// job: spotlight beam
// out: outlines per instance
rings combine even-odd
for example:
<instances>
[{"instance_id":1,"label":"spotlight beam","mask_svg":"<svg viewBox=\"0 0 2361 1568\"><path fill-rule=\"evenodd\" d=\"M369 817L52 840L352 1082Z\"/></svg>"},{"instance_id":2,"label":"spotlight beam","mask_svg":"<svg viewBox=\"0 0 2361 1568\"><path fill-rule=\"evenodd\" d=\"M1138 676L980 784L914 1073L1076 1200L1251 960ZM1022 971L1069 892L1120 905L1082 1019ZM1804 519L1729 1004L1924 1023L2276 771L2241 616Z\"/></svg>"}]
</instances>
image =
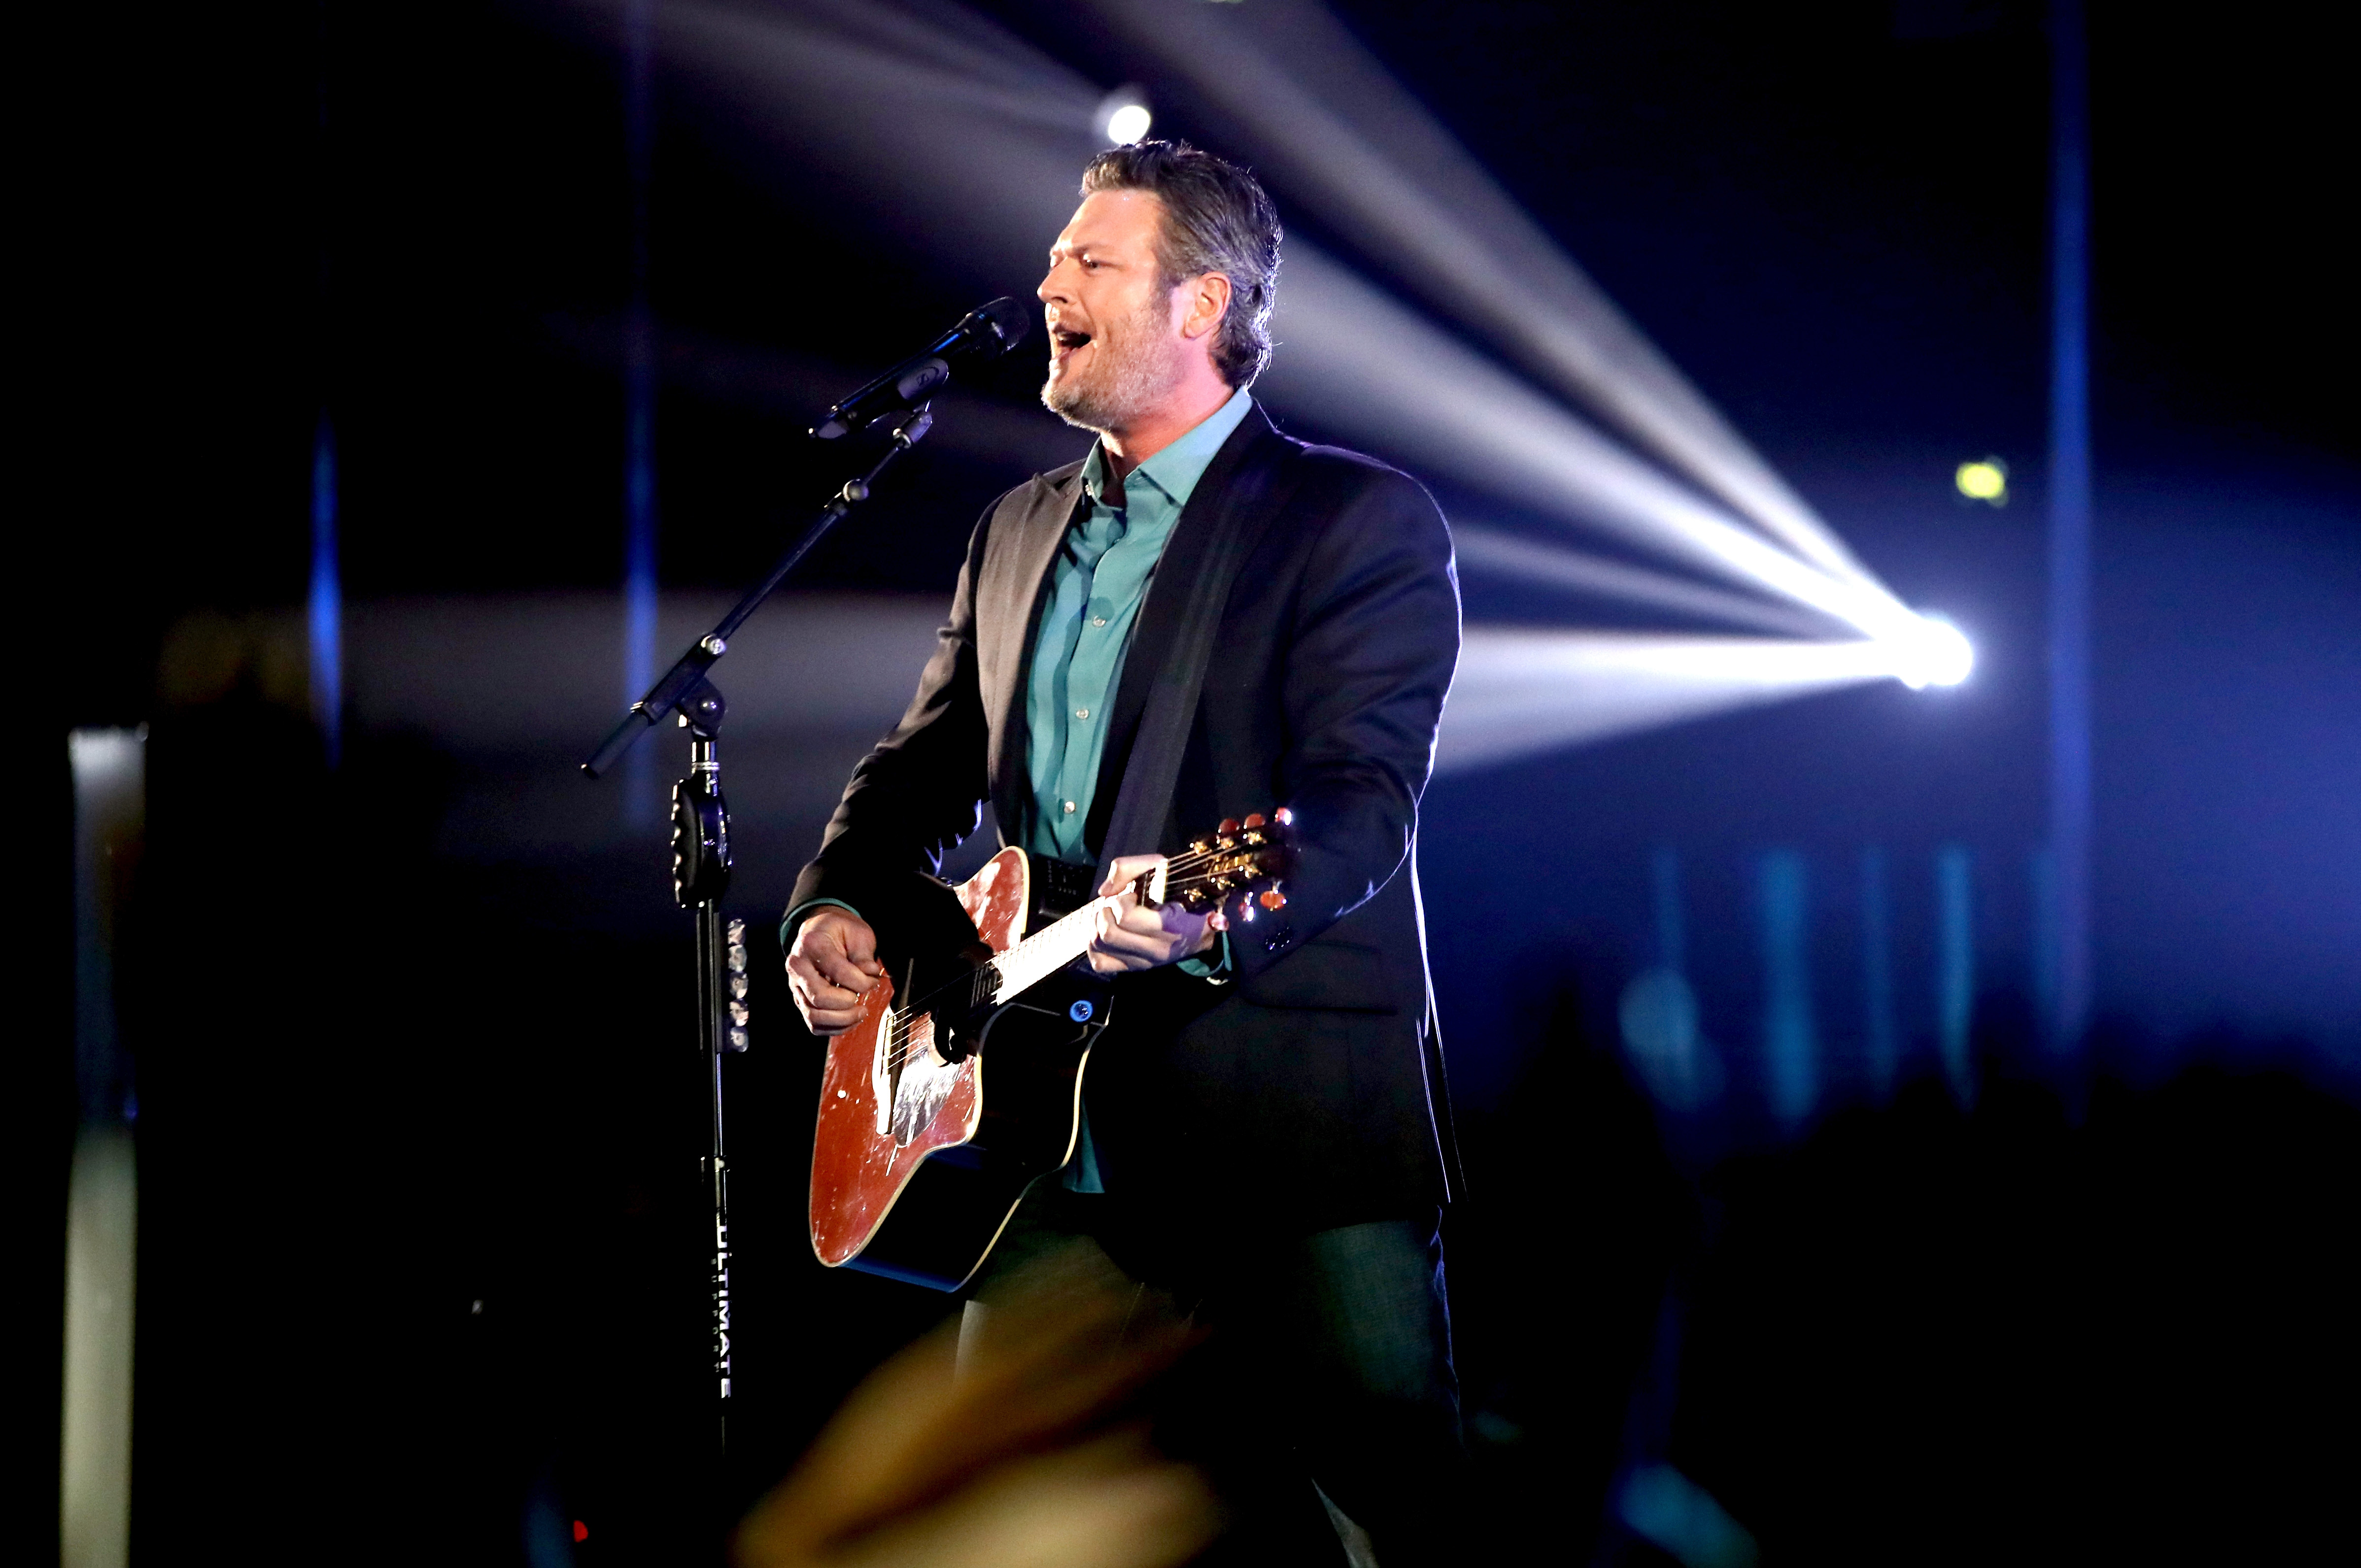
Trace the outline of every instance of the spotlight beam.
<instances>
[{"instance_id":1,"label":"spotlight beam","mask_svg":"<svg viewBox=\"0 0 2361 1568\"><path fill-rule=\"evenodd\" d=\"M1163 0L1091 0L1130 46L1187 82L1251 141L1257 164L1370 255L1385 257L1427 302L1484 334L1547 385L1575 399L1823 572L1866 584L1876 579L1719 412L1440 125L1314 0L1257 0L1250 5L1170 5Z\"/></svg>"},{"instance_id":2,"label":"spotlight beam","mask_svg":"<svg viewBox=\"0 0 2361 1568\"><path fill-rule=\"evenodd\" d=\"M1883 586L1855 578L1836 579L1776 545L1308 245L1291 246L1273 326L1283 345L1266 375L1279 402L1332 428L1353 431L1392 456L1560 518L1580 519L1639 547L1837 619L1872 636L1903 635L1916 620Z\"/></svg>"},{"instance_id":3,"label":"spotlight beam","mask_svg":"<svg viewBox=\"0 0 2361 1568\"><path fill-rule=\"evenodd\" d=\"M657 12L658 40L668 64L756 112L750 118L785 159L861 170L865 194L887 214L923 211L943 247L988 288L1038 269L1040 236L1054 233L1071 209L1074 169L1092 148L1091 119L1104 94L1044 58L989 83L964 80L945 62L964 49L1000 61L1025 46L900 49L907 25L884 6L853 8L854 30L840 31L815 16L673 0ZM1403 461L1546 513L1605 528L1628 543L1881 635L1905 624L1908 612L1875 586L1833 579L1762 537L1564 408L1310 247L1290 244L1277 326L1284 344L1262 389L1276 403ZM877 138L887 134L929 156L878 159ZM894 49L875 38L892 18ZM608 3L591 14L611 23L615 7Z\"/></svg>"},{"instance_id":4,"label":"spotlight beam","mask_svg":"<svg viewBox=\"0 0 2361 1568\"><path fill-rule=\"evenodd\" d=\"M1874 641L1805 641L1784 639L1692 637L1471 626L1465 632L1457 674L1444 711L1436 756L1437 773L1460 773L1732 711L1889 678L1894 674L1893 651Z\"/></svg>"},{"instance_id":5,"label":"spotlight beam","mask_svg":"<svg viewBox=\"0 0 2361 1568\"><path fill-rule=\"evenodd\" d=\"M1823 640L1839 628L1823 617L1614 560L1542 543L1474 524L1455 521L1451 532L1460 569L1565 588L1614 601L1789 636Z\"/></svg>"}]
</instances>

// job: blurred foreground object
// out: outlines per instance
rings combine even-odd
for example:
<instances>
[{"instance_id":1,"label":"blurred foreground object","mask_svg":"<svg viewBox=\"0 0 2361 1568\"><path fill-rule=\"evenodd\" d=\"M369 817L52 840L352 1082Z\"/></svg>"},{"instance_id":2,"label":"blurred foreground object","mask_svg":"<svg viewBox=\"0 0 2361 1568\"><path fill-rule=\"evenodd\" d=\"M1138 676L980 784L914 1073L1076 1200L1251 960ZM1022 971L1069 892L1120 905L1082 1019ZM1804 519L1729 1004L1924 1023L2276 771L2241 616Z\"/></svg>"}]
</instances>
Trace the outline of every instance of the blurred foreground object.
<instances>
[{"instance_id":1,"label":"blurred foreground object","mask_svg":"<svg viewBox=\"0 0 2361 1568\"><path fill-rule=\"evenodd\" d=\"M888 1363L862 1385L822 1432L796 1470L747 1516L732 1546L738 1568L796 1568L822 1564L865 1568L1158 1568L1189 1559L1213 1536L1219 1523L1213 1497L1198 1473L1159 1457L1139 1423L1121 1419L1127 1398L1178 1355L1191 1336L1158 1300L1080 1254L1053 1257L993 1313L992 1331L961 1346L956 1324L947 1324Z\"/></svg>"}]
</instances>

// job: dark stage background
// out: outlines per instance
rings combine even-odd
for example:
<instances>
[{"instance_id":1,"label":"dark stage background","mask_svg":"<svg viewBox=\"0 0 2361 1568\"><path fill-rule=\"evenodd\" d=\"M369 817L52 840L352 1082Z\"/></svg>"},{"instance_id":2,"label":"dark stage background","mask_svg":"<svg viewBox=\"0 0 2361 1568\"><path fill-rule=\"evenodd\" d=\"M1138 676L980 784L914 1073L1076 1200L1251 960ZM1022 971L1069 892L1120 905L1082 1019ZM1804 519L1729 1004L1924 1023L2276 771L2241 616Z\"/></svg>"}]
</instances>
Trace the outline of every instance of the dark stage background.
<instances>
[{"instance_id":1,"label":"dark stage background","mask_svg":"<svg viewBox=\"0 0 2361 1568\"><path fill-rule=\"evenodd\" d=\"M2340 51L2298 6L2090 13L2096 520L2094 1025L2062 1054L2037 1028L2037 854L2046 839L2045 457L2049 62L2037 5L1914 1L1771 10L1697 5L1339 5L1336 12L1904 599L1955 617L1978 644L1974 676L1954 691L1885 682L1451 773L1426 797L1421 864L1472 1187L1447 1232L1471 1435L1498 1522L1558 1560L1668 1561L1613 1498L1637 1465L1668 1463L1742 1526L1766 1563L2193 1555L2262 1560L2349 1537L2361 1192L2361 490ZM651 772L581 782L571 768L621 702L632 190L624 71L610 15L552 5L140 8L50 19L22 69L36 262L21 391L21 773L38 781L14 1142L25 1151L29 1452L55 1455L56 1218L73 1123L63 735L70 727L150 726L148 852L125 939L142 1192L133 1556L593 1563L696 1562L845 1391L947 1304L811 1261L800 1227L817 1047L796 1025L776 971L775 915L850 764L889 722L980 509L1084 444L1033 407L1038 342L941 406L942 428L745 637L721 683L737 704L724 752L741 841L734 908L758 933L754 1049L729 1065L739 1245L741 1442L718 1473L703 1462L698 1092L686 921L670 904L662 826L641 817L678 764L668 730ZM841 476L801 431L818 409L984 297L969 259L945 256L928 214L863 199L862 170L800 157L660 52L653 76L647 292L661 631L668 660ZM1228 149L1225 126L1082 13L997 3L996 25L1106 88L1144 81L1158 132ZM305 614L323 409L333 423L346 700L332 766L307 695ZM1627 1045L1621 1005L1669 919L1698 1002L1701 1078L1684 1098ZM1591 622L1532 587L1470 575L1470 620ZM1874 1022L1861 959L1872 864L1890 892L1890 1035ZM1951 488L1959 462L1992 454L2010 466L2011 504L1972 506ZM1514 509L1449 476L1427 475L1449 513L1498 519ZM1290 233L1389 276L1280 192ZM1800 983L1810 1050L1783 1056L1773 996ZM1770 931L1773 886L1802 909L1784 970ZM877 159L928 156L882 125L864 133Z\"/></svg>"}]
</instances>

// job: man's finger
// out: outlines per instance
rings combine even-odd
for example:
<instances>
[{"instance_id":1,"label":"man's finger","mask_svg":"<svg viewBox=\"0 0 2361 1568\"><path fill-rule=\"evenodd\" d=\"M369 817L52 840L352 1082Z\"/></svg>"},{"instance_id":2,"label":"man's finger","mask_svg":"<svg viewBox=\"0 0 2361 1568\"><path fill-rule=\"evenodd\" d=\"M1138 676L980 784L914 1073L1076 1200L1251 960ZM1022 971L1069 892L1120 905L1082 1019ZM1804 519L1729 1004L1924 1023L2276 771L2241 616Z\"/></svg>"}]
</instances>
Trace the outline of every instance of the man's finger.
<instances>
[{"instance_id":1,"label":"man's finger","mask_svg":"<svg viewBox=\"0 0 2361 1568\"><path fill-rule=\"evenodd\" d=\"M1159 913L1153 908L1132 907L1120 910L1102 910L1097 920L1097 936L1102 942L1129 946L1143 941L1165 937Z\"/></svg>"},{"instance_id":2,"label":"man's finger","mask_svg":"<svg viewBox=\"0 0 2361 1568\"><path fill-rule=\"evenodd\" d=\"M841 1034L862 1023L869 1015L867 1006L857 1002L850 1007L813 1005L806 996L798 994L796 999L799 1014L811 1033L824 1036Z\"/></svg>"},{"instance_id":3,"label":"man's finger","mask_svg":"<svg viewBox=\"0 0 2361 1568\"><path fill-rule=\"evenodd\" d=\"M1137 911L1118 919L1111 910L1101 912L1093 953L1126 961L1128 967L1150 967L1169 961L1175 954L1174 938L1163 929L1155 911Z\"/></svg>"},{"instance_id":4,"label":"man's finger","mask_svg":"<svg viewBox=\"0 0 2361 1568\"><path fill-rule=\"evenodd\" d=\"M1163 962L1172 956L1175 945L1171 938L1161 934L1152 937L1127 931L1117 931L1102 936L1094 945L1095 950L1135 959L1151 964Z\"/></svg>"},{"instance_id":5,"label":"man's finger","mask_svg":"<svg viewBox=\"0 0 2361 1568\"><path fill-rule=\"evenodd\" d=\"M848 920L829 923L829 934L836 937L846 959L865 974L881 975L884 970L875 958L875 931L864 921Z\"/></svg>"},{"instance_id":6,"label":"man's finger","mask_svg":"<svg viewBox=\"0 0 2361 1568\"><path fill-rule=\"evenodd\" d=\"M812 953L818 973L831 982L857 994L867 992L876 985L878 978L876 973L861 966L840 951L834 951L823 947Z\"/></svg>"},{"instance_id":7,"label":"man's finger","mask_svg":"<svg viewBox=\"0 0 2361 1568\"><path fill-rule=\"evenodd\" d=\"M1165 857L1159 855L1120 857L1111 864L1108 876L1099 890L1102 896L1111 896L1124 892L1127 887L1163 861Z\"/></svg>"},{"instance_id":8,"label":"man's finger","mask_svg":"<svg viewBox=\"0 0 2361 1568\"><path fill-rule=\"evenodd\" d=\"M859 993L872 989L881 970L872 961L865 966L847 950L842 929L832 923L830 927L811 933L809 941L798 941L793 951L814 966L818 973L831 982Z\"/></svg>"},{"instance_id":9,"label":"man's finger","mask_svg":"<svg viewBox=\"0 0 2361 1568\"><path fill-rule=\"evenodd\" d=\"M786 963L791 981L799 1000L811 1007L836 1011L859 1010L863 1006L862 992L835 982L805 954L791 954Z\"/></svg>"}]
</instances>

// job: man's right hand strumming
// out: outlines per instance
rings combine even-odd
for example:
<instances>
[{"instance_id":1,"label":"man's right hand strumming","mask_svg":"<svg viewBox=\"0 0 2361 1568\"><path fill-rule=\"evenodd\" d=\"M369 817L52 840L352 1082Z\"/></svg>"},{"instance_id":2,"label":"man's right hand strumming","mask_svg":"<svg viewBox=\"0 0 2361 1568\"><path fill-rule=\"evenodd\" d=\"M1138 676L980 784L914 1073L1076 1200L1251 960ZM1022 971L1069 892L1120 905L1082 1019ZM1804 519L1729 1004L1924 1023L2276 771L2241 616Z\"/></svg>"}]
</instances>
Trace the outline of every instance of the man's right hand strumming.
<instances>
[{"instance_id":1,"label":"man's right hand strumming","mask_svg":"<svg viewBox=\"0 0 2361 1568\"><path fill-rule=\"evenodd\" d=\"M885 972L876 958L876 937L872 927L859 916L840 907L819 908L802 922L785 961L796 1005L811 1033L825 1037L842 1034L868 1015L868 994Z\"/></svg>"}]
</instances>

